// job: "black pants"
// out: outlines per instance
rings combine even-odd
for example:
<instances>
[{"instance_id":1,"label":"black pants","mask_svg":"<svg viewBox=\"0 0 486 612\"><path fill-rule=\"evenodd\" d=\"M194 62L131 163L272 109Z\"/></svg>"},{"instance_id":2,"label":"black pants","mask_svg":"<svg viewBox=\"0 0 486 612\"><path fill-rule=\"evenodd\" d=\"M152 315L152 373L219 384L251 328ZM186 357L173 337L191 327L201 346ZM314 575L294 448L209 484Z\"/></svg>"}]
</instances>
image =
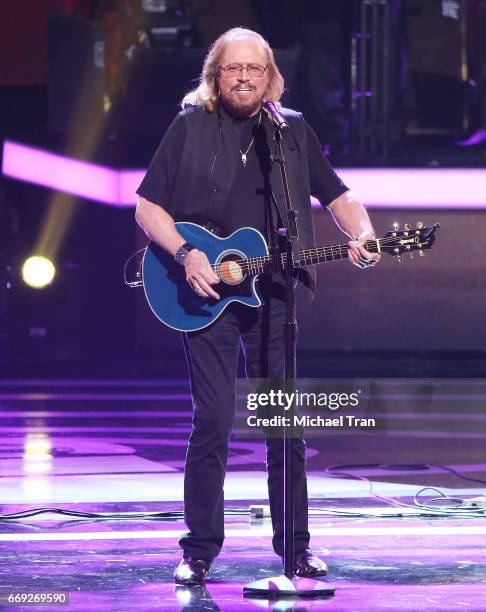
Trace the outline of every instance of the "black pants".
<instances>
[{"instance_id":1,"label":"black pants","mask_svg":"<svg viewBox=\"0 0 486 612\"><path fill-rule=\"evenodd\" d=\"M285 303L282 298L267 294L263 307L254 308L232 303L215 323L201 331L182 334L189 369L194 413L186 458L184 486L184 506L185 522L189 530L179 541L186 557L190 556L211 561L220 551L224 538L224 506L223 489L228 453L228 444L234 422L235 404L235 387L240 341L244 351L247 377L252 378L277 378L283 376L284 366L283 326L285 318ZM269 499L273 529L273 548L278 555L283 556L283 438L266 438ZM295 507L294 512L294 546L296 554L309 546L307 484L305 470L305 442L296 438L294 462Z\"/></svg>"}]
</instances>

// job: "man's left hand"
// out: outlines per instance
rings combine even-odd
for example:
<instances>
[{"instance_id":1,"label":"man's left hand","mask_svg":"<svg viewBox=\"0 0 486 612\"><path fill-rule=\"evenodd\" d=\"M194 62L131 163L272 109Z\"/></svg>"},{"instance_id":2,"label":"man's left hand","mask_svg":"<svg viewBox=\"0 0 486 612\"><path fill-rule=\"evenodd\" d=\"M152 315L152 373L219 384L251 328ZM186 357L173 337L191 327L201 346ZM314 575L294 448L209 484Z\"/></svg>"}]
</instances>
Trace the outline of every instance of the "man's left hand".
<instances>
[{"instance_id":1,"label":"man's left hand","mask_svg":"<svg viewBox=\"0 0 486 612\"><path fill-rule=\"evenodd\" d=\"M381 253L371 253L364 248L364 244L369 240L375 240L374 235L370 233L360 237L359 240L350 241L348 244L349 248L348 252L348 256L351 262L358 267L363 268L368 268L374 266L381 258Z\"/></svg>"}]
</instances>

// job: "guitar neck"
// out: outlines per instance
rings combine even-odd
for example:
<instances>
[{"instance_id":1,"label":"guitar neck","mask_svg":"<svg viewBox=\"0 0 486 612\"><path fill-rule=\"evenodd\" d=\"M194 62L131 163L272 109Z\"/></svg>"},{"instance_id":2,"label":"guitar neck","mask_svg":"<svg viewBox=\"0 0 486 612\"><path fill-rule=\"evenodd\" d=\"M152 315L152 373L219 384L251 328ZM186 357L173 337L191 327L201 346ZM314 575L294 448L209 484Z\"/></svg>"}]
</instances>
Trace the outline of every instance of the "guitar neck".
<instances>
[{"instance_id":1,"label":"guitar neck","mask_svg":"<svg viewBox=\"0 0 486 612\"><path fill-rule=\"evenodd\" d=\"M347 258L349 248L347 244L323 247L311 249L299 250L299 263L294 263L294 267L298 268L300 267L341 260ZM262 274L260 273L276 271L284 268L287 260L287 253L282 253L273 257L271 255L249 258L245 260L247 272L251 275ZM370 252L380 253L379 240L369 240L364 244L364 248Z\"/></svg>"}]
</instances>

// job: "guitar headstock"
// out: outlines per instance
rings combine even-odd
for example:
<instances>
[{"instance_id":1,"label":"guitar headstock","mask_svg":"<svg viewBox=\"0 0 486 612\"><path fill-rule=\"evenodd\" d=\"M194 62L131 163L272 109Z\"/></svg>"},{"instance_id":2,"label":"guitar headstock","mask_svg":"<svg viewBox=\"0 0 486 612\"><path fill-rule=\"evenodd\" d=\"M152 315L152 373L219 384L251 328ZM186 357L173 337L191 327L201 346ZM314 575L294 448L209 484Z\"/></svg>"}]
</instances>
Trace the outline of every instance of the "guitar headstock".
<instances>
[{"instance_id":1,"label":"guitar headstock","mask_svg":"<svg viewBox=\"0 0 486 612\"><path fill-rule=\"evenodd\" d=\"M393 229L379 240L381 251L397 257L400 261L403 254L408 252L412 258L414 252L418 251L420 256L425 255L425 251L431 248L435 240L435 235L441 226L437 223L425 227L422 222L417 222L413 230L409 224L405 224L401 231L397 223L393 224Z\"/></svg>"}]
</instances>

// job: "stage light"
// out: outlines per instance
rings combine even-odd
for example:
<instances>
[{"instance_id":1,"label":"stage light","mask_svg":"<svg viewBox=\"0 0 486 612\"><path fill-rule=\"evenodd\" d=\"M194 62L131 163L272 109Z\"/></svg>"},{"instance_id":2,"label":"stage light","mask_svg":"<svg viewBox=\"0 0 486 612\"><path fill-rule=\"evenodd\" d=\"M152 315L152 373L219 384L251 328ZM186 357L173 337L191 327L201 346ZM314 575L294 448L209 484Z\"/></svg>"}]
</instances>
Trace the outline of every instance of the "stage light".
<instances>
[{"instance_id":1,"label":"stage light","mask_svg":"<svg viewBox=\"0 0 486 612\"><path fill-rule=\"evenodd\" d=\"M28 286L37 289L41 289L51 284L54 278L56 271L55 267L52 261L45 257L41 256L34 256L27 258L22 267L22 279Z\"/></svg>"}]
</instances>

